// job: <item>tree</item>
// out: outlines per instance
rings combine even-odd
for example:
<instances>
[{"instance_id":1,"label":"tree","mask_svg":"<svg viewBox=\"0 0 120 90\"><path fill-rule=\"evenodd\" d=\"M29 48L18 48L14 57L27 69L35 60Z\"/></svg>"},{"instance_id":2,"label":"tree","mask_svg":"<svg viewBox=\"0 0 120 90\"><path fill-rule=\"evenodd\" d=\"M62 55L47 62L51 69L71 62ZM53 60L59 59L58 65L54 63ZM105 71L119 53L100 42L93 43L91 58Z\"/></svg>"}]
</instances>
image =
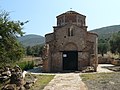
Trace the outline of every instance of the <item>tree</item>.
<instances>
[{"instance_id":1,"label":"tree","mask_svg":"<svg viewBox=\"0 0 120 90\"><path fill-rule=\"evenodd\" d=\"M110 48L111 52L115 54L116 53L118 53L120 57L120 30L118 33L114 34L110 40L109 44L110 42Z\"/></svg>"},{"instance_id":2,"label":"tree","mask_svg":"<svg viewBox=\"0 0 120 90\"><path fill-rule=\"evenodd\" d=\"M102 55L103 57L106 52L107 54L107 52L109 48L109 46L107 40L103 39L99 39L101 40L98 40L98 53Z\"/></svg>"},{"instance_id":3,"label":"tree","mask_svg":"<svg viewBox=\"0 0 120 90\"><path fill-rule=\"evenodd\" d=\"M27 22L23 23L24 22L10 20L9 13L8 13L5 11L0 11L0 62L5 62L3 63L14 61L19 60L23 57L24 53L24 49L23 48L17 40L16 38L19 36L21 36L25 33L23 32L22 31L23 28L21 27Z\"/></svg>"},{"instance_id":4,"label":"tree","mask_svg":"<svg viewBox=\"0 0 120 90\"><path fill-rule=\"evenodd\" d=\"M37 56L38 57L42 55L43 45L38 45L34 46L30 47L31 46L26 47L26 54L29 55Z\"/></svg>"},{"instance_id":5,"label":"tree","mask_svg":"<svg viewBox=\"0 0 120 90\"><path fill-rule=\"evenodd\" d=\"M110 45L110 51L114 54L115 54L117 49L117 45L116 43L115 45L116 41L115 39L112 39L109 41Z\"/></svg>"},{"instance_id":6,"label":"tree","mask_svg":"<svg viewBox=\"0 0 120 90\"><path fill-rule=\"evenodd\" d=\"M105 43L99 43L98 46L98 53L100 53L103 57L106 52L107 54L107 44Z\"/></svg>"},{"instance_id":7,"label":"tree","mask_svg":"<svg viewBox=\"0 0 120 90\"><path fill-rule=\"evenodd\" d=\"M26 49L26 55L32 55L32 50L30 46L27 46Z\"/></svg>"},{"instance_id":8,"label":"tree","mask_svg":"<svg viewBox=\"0 0 120 90\"><path fill-rule=\"evenodd\" d=\"M119 55L120 58L120 30L117 34L116 40L117 48L117 52Z\"/></svg>"}]
</instances>

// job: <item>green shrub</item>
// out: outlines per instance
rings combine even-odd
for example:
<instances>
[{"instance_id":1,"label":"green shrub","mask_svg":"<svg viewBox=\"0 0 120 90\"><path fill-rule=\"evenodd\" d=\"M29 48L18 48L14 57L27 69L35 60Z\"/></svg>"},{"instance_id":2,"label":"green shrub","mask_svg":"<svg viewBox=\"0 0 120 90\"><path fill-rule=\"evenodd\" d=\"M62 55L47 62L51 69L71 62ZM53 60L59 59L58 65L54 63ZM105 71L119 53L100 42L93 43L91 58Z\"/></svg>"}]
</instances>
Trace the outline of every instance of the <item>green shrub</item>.
<instances>
[{"instance_id":1,"label":"green shrub","mask_svg":"<svg viewBox=\"0 0 120 90\"><path fill-rule=\"evenodd\" d=\"M26 61L22 62L18 63L18 64L22 70L28 70L33 68L34 66L34 61Z\"/></svg>"}]
</instances>

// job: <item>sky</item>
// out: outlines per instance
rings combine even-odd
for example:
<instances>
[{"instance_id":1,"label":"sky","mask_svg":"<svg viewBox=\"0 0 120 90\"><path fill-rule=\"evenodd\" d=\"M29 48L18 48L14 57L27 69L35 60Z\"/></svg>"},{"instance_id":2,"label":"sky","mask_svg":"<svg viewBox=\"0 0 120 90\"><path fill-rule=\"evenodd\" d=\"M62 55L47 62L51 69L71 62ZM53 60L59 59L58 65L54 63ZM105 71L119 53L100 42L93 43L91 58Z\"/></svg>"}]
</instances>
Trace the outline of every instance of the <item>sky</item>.
<instances>
[{"instance_id":1,"label":"sky","mask_svg":"<svg viewBox=\"0 0 120 90\"><path fill-rule=\"evenodd\" d=\"M56 16L68 11L71 10L70 8L72 8L73 11L75 11L86 16L86 24L88 27L88 31L91 30L98 28L99 28L112 25L119 25L120 23L120 0L0 0L0 10L4 10L11 13L10 14L11 20L19 20L23 22L24 22L28 20L30 21L28 23L24 25L24 27L23 31L27 33L25 34L35 34L44 36L45 34L53 32L53 26L56 26Z\"/></svg>"}]
</instances>

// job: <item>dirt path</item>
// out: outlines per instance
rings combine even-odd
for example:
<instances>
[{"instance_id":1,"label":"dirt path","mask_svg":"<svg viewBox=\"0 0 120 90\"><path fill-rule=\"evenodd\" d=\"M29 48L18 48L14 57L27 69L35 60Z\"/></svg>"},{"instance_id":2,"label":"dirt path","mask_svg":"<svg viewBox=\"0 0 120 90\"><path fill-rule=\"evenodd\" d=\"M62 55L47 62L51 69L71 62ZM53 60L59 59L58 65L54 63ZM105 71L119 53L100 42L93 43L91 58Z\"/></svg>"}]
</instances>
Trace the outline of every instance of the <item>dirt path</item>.
<instances>
[{"instance_id":1,"label":"dirt path","mask_svg":"<svg viewBox=\"0 0 120 90\"><path fill-rule=\"evenodd\" d=\"M68 73L64 74L57 74L54 78L43 90L88 90L85 84L82 82L80 77L79 74L75 73Z\"/></svg>"}]
</instances>

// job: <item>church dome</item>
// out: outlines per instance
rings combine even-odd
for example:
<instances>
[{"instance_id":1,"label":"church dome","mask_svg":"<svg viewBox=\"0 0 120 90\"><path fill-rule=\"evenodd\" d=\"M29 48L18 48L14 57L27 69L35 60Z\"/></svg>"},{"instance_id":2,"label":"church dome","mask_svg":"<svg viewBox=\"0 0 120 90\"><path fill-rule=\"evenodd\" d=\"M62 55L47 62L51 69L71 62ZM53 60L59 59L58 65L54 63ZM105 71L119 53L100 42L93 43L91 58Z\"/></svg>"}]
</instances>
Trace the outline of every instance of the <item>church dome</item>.
<instances>
[{"instance_id":1,"label":"church dome","mask_svg":"<svg viewBox=\"0 0 120 90\"><path fill-rule=\"evenodd\" d=\"M68 11L64 13L59 15L55 18L57 18L57 26L61 26L65 25L69 23L75 24L80 26L84 26L85 24L85 20L86 16L82 15L83 14L78 13L75 11Z\"/></svg>"}]
</instances>

